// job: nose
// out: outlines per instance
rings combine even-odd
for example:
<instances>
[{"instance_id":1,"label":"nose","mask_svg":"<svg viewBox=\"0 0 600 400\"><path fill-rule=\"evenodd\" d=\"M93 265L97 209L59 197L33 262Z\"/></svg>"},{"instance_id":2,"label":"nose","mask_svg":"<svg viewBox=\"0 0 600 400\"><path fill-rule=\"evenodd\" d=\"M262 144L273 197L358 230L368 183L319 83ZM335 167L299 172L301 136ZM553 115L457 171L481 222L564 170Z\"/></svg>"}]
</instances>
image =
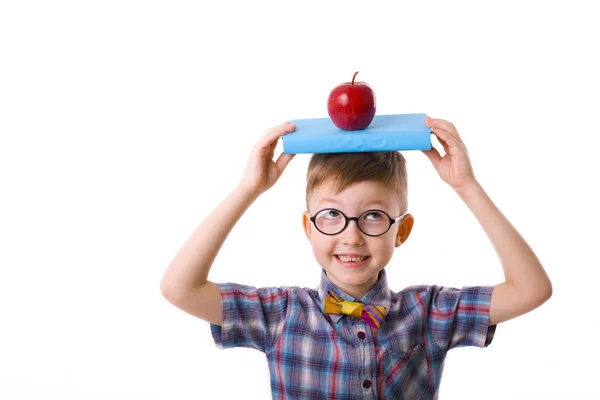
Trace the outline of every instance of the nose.
<instances>
[{"instance_id":1,"label":"nose","mask_svg":"<svg viewBox=\"0 0 600 400\"><path fill-rule=\"evenodd\" d=\"M340 233L341 237L341 243L347 245L351 245L355 246L364 244L364 239L362 233L358 227L358 220L350 220L345 230Z\"/></svg>"}]
</instances>

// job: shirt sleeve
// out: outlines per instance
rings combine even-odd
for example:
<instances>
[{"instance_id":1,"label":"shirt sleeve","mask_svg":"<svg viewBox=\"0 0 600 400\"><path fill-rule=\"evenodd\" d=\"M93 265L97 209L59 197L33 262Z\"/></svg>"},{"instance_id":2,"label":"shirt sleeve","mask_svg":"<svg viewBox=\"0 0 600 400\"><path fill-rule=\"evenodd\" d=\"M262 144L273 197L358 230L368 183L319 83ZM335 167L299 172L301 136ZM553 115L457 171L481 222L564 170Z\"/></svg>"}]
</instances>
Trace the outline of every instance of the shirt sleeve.
<instances>
[{"instance_id":1,"label":"shirt sleeve","mask_svg":"<svg viewBox=\"0 0 600 400\"><path fill-rule=\"evenodd\" d=\"M445 351L458 347L469 346L486 347L492 342L497 325L488 326L491 298L494 286L467 286L460 289L447 287L431 286L427 320L428 330L437 344Z\"/></svg>"},{"instance_id":2,"label":"shirt sleeve","mask_svg":"<svg viewBox=\"0 0 600 400\"><path fill-rule=\"evenodd\" d=\"M271 346L282 331L291 301L290 300L292 287L272 287L260 288L232 283L216 283L222 298L222 326L210 323L211 334L217 347L222 349L236 347L247 347L266 352Z\"/></svg>"}]
</instances>

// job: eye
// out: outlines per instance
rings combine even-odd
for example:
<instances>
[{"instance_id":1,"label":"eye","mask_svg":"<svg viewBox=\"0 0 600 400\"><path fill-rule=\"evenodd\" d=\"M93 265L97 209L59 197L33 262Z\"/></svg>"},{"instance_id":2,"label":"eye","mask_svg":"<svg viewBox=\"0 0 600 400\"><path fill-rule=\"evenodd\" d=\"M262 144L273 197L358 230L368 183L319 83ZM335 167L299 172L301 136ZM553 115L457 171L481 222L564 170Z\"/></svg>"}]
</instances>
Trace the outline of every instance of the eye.
<instances>
[{"instance_id":1,"label":"eye","mask_svg":"<svg viewBox=\"0 0 600 400\"><path fill-rule=\"evenodd\" d=\"M369 220L377 221L386 219L384 213L379 211L369 211L369 212L365 214L364 219Z\"/></svg>"},{"instance_id":2,"label":"eye","mask_svg":"<svg viewBox=\"0 0 600 400\"><path fill-rule=\"evenodd\" d=\"M341 214L339 211L331 209L332 210L325 210L320 213L319 212L319 216L327 219L336 219L341 218Z\"/></svg>"}]
</instances>

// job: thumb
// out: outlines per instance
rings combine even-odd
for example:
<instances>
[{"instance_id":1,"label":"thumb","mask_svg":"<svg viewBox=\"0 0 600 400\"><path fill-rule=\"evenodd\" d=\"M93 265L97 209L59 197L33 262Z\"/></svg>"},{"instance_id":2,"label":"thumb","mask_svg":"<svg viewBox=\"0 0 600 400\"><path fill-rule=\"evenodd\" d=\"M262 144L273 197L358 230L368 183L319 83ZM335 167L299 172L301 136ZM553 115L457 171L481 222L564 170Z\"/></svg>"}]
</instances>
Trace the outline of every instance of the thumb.
<instances>
[{"instance_id":1,"label":"thumb","mask_svg":"<svg viewBox=\"0 0 600 400\"><path fill-rule=\"evenodd\" d=\"M437 165L442 158L438 151L433 145L431 150L422 150L422 151L429 159L434 166Z\"/></svg>"},{"instance_id":2,"label":"thumb","mask_svg":"<svg viewBox=\"0 0 600 400\"><path fill-rule=\"evenodd\" d=\"M287 154L281 153L283 154L280 154L276 162L277 169L279 170L279 173L281 177L281 175L291 160L294 158L295 154Z\"/></svg>"}]
</instances>

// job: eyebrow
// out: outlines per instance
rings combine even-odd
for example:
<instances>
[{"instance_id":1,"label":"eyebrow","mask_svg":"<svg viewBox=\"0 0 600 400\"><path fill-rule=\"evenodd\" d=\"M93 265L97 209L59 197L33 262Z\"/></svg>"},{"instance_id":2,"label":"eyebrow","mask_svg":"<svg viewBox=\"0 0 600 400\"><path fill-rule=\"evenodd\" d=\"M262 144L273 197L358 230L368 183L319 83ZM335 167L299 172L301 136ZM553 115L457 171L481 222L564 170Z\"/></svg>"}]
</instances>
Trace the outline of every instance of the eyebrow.
<instances>
[{"instance_id":1,"label":"eyebrow","mask_svg":"<svg viewBox=\"0 0 600 400\"><path fill-rule=\"evenodd\" d=\"M375 201L371 201L364 203L359 204L360 206L365 207L375 205L379 205L385 207L387 207L387 203L377 200L373 200ZM336 204L341 205L341 203L337 200L330 198L324 198L318 203L321 204L325 202L335 203Z\"/></svg>"}]
</instances>

